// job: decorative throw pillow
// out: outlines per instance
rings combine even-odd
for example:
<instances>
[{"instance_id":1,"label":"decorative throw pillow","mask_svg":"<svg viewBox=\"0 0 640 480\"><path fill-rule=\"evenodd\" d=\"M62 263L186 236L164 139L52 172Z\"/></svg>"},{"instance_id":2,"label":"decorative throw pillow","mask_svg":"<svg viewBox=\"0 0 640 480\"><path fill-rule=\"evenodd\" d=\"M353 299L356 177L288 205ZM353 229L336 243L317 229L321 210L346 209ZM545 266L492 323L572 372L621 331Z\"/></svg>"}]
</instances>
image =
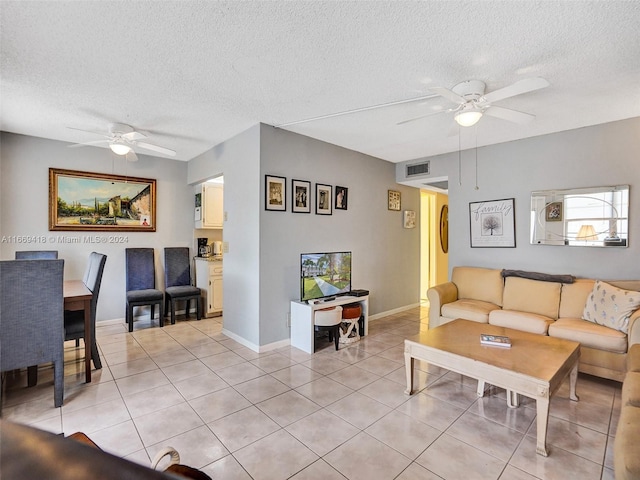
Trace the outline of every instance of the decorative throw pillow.
<instances>
[{"instance_id":1,"label":"decorative throw pillow","mask_svg":"<svg viewBox=\"0 0 640 480\"><path fill-rule=\"evenodd\" d=\"M628 326L629 318L634 311L640 308L640 292L621 289L602 281L597 280L590 295L587 297L587 301L583 313L584 319L604 326L618 330L624 333L628 333Z\"/></svg>"}]
</instances>

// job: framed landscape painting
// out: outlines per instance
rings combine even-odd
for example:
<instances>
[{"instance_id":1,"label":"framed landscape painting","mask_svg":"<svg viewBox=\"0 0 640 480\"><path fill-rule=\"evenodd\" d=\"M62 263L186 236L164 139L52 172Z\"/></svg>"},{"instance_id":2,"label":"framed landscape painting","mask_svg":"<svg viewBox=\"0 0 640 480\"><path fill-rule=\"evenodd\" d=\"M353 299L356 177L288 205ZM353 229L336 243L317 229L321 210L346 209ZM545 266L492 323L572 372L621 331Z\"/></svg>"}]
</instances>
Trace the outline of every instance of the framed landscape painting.
<instances>
[{"instance_id":1,"label":"framed landscape painting","mask_svg":"<svg viewBox=\"0 0 640 480\"><path fill-rule=\"evenodd\" d=\"M156 232L156 180L150 179L49 168L49 230L76 231L139 231Z\"/></svg>"}]
</instances>

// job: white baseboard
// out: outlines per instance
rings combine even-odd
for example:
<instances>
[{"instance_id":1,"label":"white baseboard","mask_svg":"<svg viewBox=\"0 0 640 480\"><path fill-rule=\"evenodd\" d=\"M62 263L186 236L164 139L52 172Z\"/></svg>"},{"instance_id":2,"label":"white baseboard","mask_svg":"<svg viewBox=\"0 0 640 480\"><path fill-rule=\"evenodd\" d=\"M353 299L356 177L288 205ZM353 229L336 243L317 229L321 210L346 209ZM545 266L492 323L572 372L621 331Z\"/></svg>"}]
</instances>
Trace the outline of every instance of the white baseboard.
<instances>
[{"instance_id":1,"label":"white baseboard","mask_svg":"<svg viewBox=\"0 0 640 480\"><path fill-rule=\"evenodd\" d=\"M124 317L119 318L106 320L97 320L96 325L104 326L108 325L112 325L120 323L127 323ZM148 311L139 315L134 315L134 320L144 319L149 320L150 315L150 311ZM175 313L176 317L180 315L185 315L186 309L184 310L177 310ZM168 320L170 324L170 311L167 311L168 315L165 316L165 322ZM197 313L195 309L190 309L190 315L196 315ZM154 318L155 320L159 319L157 311ZM203 313L202 318L207 318Z\"/></svg>"},{"instance_id":2,"label":"white baseboard","mask_svg":"<svg viewBox=\"0 0 640 480\"><path fill-rule=\"evenodd\" d=\"M369 315L368 320L370 321L374 321L381 318L391 315L403 312L421 306L420 302L415 304L408 305L387 311L378 313L374 315Z\"/></svg>"},{"instance_id":3,"label":"white baseboard","mask_svg":"<svg viewBox=\"0 0 640 480\"><path fill-rule=\"evenodd\" d=\"M228 330L223 328L222 333L237 342L257 353L263 353L285 347L290 345L290 339L286 339L261 346L253 343ZM420 306L421 302L400 307L373 315L368 316L368 322L374 321L387 316L403 312ZM96 323L101 326L126 323L124 318L118 318L120 319L102 320ZM180 314L184 314L184 310L176 313L176 315ZM166 321L170 317L165 317ZM149 315L143 315L144 318Z\"/></svg>"},{"instance_id":4,"label":"white baseboard","mask_svg":"<svg viewBox=\"0 0 640 480\"><path fill-rule=\"evenodd\" d=\"M281 341L271 343L266 345L260 346L248 341L242 337L228 330L223 328L222 333L235 341L252 350L257 353L262 353L284 347L290 345L290 339L286 339Z\"/></svg>"}]
</instances>

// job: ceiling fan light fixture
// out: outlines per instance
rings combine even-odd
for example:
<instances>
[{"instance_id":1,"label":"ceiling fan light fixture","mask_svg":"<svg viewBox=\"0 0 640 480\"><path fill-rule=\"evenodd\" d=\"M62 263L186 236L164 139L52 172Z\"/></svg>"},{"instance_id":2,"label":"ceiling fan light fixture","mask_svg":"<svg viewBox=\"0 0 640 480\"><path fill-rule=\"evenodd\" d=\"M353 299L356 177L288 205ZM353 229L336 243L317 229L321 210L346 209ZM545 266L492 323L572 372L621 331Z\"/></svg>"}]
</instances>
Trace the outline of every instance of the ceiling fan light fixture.
<instances>
[{"instance_id":1,"label":"ceiling fan light fixture","mask_svg":"<svg viewBox=\"0 0 640 480\"><path fill-rule=\"evenodd\" d=\"M127 154L131 151L131 147L121 143L113 142L109 144L110 149L116 154L122 156Z\"/></svg>"},{"instance_id":2,"label":"ceiling fan light fixture","mask_svg":"<svg viewBox=\"0 0 640 480\"><path fill-rule=\"evenodd\" d=\"M458 112L455 116L455 121L461 126L465 127L469 127L475 125L479 121L482 116L482 111L473 109L468 109Z\"/></svg>"}]
</instances>

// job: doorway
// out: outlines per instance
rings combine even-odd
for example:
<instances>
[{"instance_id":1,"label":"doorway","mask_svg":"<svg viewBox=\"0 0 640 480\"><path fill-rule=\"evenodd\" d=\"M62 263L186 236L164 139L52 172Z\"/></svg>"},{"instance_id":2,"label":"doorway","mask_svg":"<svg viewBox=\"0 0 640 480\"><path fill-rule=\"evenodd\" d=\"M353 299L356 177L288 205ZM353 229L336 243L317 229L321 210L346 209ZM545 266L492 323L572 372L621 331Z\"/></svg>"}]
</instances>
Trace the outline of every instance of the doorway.
<instances>
[{"instance_id":1,"label":"doorway","mask_svg":"<svg viewBox=\"0 0 640 480\"><path fill-rule=\"evenodd\" d=\"M446 191L440 191L421 189L420 202L420 224L421 228L420 269L420 298L423 303L427 301L426 292L430 287L448 281L448 196Z\"/></svg>"}]
</instances>

